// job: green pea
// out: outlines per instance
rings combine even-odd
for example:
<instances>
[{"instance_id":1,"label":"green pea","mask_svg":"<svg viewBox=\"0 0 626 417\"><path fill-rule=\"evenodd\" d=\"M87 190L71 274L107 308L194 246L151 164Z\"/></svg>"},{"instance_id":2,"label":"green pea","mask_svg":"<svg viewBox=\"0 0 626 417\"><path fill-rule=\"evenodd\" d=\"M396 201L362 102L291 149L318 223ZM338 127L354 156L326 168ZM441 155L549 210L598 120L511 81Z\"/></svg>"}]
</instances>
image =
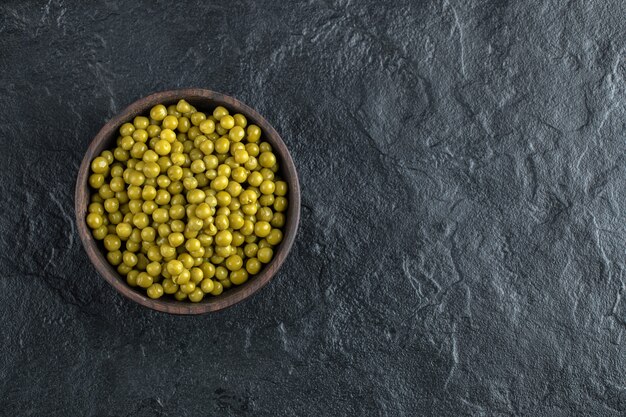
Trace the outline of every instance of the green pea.
<instances>
[{"instance_id":1,"label":"green pea","mask_svg":"<svg viewBox=\"0 0 626 417\"><path fill-rule=\"evenodd\" d=\"M276 197L274 203L274 209L278 212L284 212L287 208L288 203L285 197Z\"/></svg>"},{"instance_id":2,"label":"green pea","mask_svg":"<svg viewBox=\"0 0 626 417\"><path fill-rule=\"evenodd\" d=\"M163 289L165 294L174 294L178 291L179 287L178 285L174 283L171 279L165 278L162 283Z\"/></svg>"},{"instance_id":3,"label":"green pea","mask_svg":"<svg viewBox=\"0 0 626 417\"><path fill-rule=\"evenodd\" d=\"M228 138L226 137L221 137L215 141L214 148L214 149L216 153L224 155L229 152L230 146L230 142Z\"/></svg>"},{"instance_id":4,"label":"green pea","mask_svg":"<svg viewBox=\"0 0 626 417\"><path fill-rule=\"evenodd\" d=\"M243 264L243 261L241 257L237 255L231 255L226 259L225 264L227 268L231 271L240 270Z\"/></svg>"},{"instance_id":5,"label":"green pea","mask_svg":"<svg viewBox=\"0 0 626 417\"><path fill-rule=\"evenodd\" d=\"M213 281L214 283L214 287L212 291L210 291L210 294L214 296L216 296L220 295L223 291L223 285L219 282Z\"/></svg>"},{"instance_id":6,"label":"green pea","mask_svg":"<svg viewBox=\"0 0 626 417\"><path fill-rule=\"evenodd\" d=\"M235 231L232 233L233 237L231 244L232 246L237 247L241 246L245 241L245 236L241 233L239 231Z\"/></svg>"},{"instance_id":7,"label":"green pea","mask_svg":"<svg viewBox=\"0 0 626 417\"><path fill-rule=\"evenodd\" d=\"M271 230L271 227L268 221L259 221L255 224L254 231L255 235L262 238L268 236Z\"/></svg>"},{"instance_id":8,"label":"green pea","mask_svg":"<svg viewBox=\"0 0 626 417\"><path fill-rule=\"evenodd\" d=\"M181 113L190 113L192 108L192 107L187 101L180 99L182 100L179 100L176 106L176 110Z\"/></svg>"},{"instance_id":9,"label":"green pea","mask_svg":"<svg viewBox=\"0 0 626 417\"><path fill-rule=\"evenodd\" d=\"M107 253L107 259L110 264L115 266L119 265L122 261L122 255L120 251L118 250L114 250Z\"/></svg>"},{"instance_id":10,"label":"green pea","mask_svg":"<svg viewBox=\"0 0 626 417\"><path fill-rule=\"evenodd\" d=\"M234 142L239 142L243 140L245 135L245 131L244 131L243 127L235 125L234 124L235 122L233 117L233 127L230 128L229 135L229 139ZM224 117L221 121L220 119L220 124L222 127L225 120Z\"/></svg>"},{"instance_id":11,"label":"green pea","mask_svg":"<svg viewBox=\"0 0 626 417\"><path fill-rule=\"evenodd\" d=\"M171 246L175 248L181 246L184 242L184 236L179 232L173 232L168 235L168 241Z\"/></svg>"},{"instance_id":12,"label":"green pea","mask_svg":"<svg viewBox=\"0 0 626 417\"><path fill-rule=\"evenodd\" d=\"M252 124L247 127L246 131L247 135L247 140L251 143L255 143L259 141L260 139L261 133L261 129L256 125Z\"/></svg>"},{"instance_id":13,"label":"green pea","mask_svg":"<svg viewBox=\"0 0 626 417\"><path fill-rule=\"evenodd\" d=\"M266 168L262 168L259 172L261 173L264 179L269 180L273 180L274 178L274 173L270 170Z\"/></svg>"},{"instance_id":14,"label":"green pea","mask_svg":"<svg viewBox=\"0 0 626 417\"><path fill-rule=\"evenodd\" d=\"M138 260L137 256L132 252L126 251L123 254L122 258L124 263L125 264L131 267L135 266L137 264Z\"/></svg>"},{"instance_id":15,"label":"green pea","mask_svg":"<svg viewBox=\"0 0 626 417\"><path fill-rule=\"evenodd\" d=\"M205 293L199 288L195 287L195 283L194 285L194 289L190 294L189 292L188 297L190 301L195 303L200 302L203 298Z\"/></svg>"},{"instance_id":16,"label":"green pea","mask_svg":"<svg viewBox=\"0 0 626 417\"><path fill-rule=\"evenodd\" d=\"M278 212L273 214L273 217L270 223L272 227L276 228L280 228L284 227L285 223L285 216L282 212Z\"/></svg>"},{"instance_id":17,"label":"green pea","mask_svg":"<svg viewBox=\"0 0 626 417\"><path fill-rule=\"evenodd\" d=\"M263 247L265 248L260 248L257 253L257 257L261 263L269 263L271 260L273 256L273 250L269 247Z\"/></svg>"},{"instance_id":18,"label":"green pea","mask_svg":"<svg viewBox=\"0 0 626 417\"><path fill-rule=\"evenodd\" d=\"M235 126L240 126L238 127L245 128L247 125L247 120L245 116L241 114L237 113L238 114L233 115Z\"/></svg>"},{"instance_id":19,"label":"green pea","mask_svg":"<svg viewBox=\"0 0 626 417\"><path fill-rule=\"evenodd\" d=\"M120 147L126 151L130 151L133 147L135 144L135 139L134 139L130 136L124 136L120 141Z\"/></svg>"},{"instance_id":20,"label":"green pea","mask_svg":"<svg viewBox=\"0 0 626 417\"><path fill-rule=\"evenodd\" d=\"M203 279L200 286L201 290L206 294L208 294L212 292L214 288L214 283L211 279L205 278L207 279Z\"/></svg>"},{"instance_id":21,"label":"green pea","mask_svg":"<svg viewBox=\"0 0 626 417\"><path fill-rule=\"evenodd\" d=\"M155 106L150 110L150 118L157 121L162 121L167 115L167 109L164 105L160 104L159 104Z\"/></svg>"},{"instance_id":22,"label":"green pea","mask_svg":"<svg viewBox=\"0 0 626 417\"><path fill-rule=\"evenodd\" d=\"M193 190L197 188L198 186L198 182L196 178L194 177L188 177L183 179L183 188L186 190Z\"/></svg>"},{"instance_id":23,"label":"green pea","mask_svg":"<svg viewBox=\"0 0 626 417\"><path fill-rule=\"evenodd\" d=\"M275 203L275 199L274 195L270 194L265 194L267 195L263 195L258 199L258 203L263 207L267 207L271 206Z\"/></svg>"},{"instance_id":24,"label":"green pea","mask_svg":"<svg viewBox=\"0 0 626 417\"><path fill-rule=\"evenodd\" d=\"M152 285L148 287L147 292L148 296L153 299L157 299L163 296L164 292L164 289L162 285L158 283L153 283Z\"/></svg>"},{"instance_id":25,"label":"green pea","mask_svg":"<svg viewBox=\"0 0 626 417\"><path fill-rule=\"evenodd\" d=\"M245 236L251 236L254 232L254 227L255 227L253 222L249 220L244 220L244 224L242 226L239 230L240 233Z\"/></svg>"},{"instance_id":26,"label":"green pea","mask_svg":"<svg viewBox=\"0 0 626 417\"><path fill-rule=\"evenodd\" d=\"M140 272L137 277L137 285L143 288L149 288L154 282L154 278L151 276L146 272Z\"/></svg>"},{"instance_id":27,"label":"green pea","mask_svg":"<svg viewBox=\"0 0 626 417\"><path fill-rule=\"evenodd\" d=\"M93 174L89 176L89 184L92 188L97 189L101 188L103 186L105 178L104 175L100 174Z\"/></svg>"},{"instance_id":28,"label":"green pea","mask_svg":"<svg viewBox=\"0 0 626 417\"><path fill-rule=\"evenodd\" d=\"M104 239L104 244L105 248L109 251L118 251L121 246L121 241L119 237L117 235L109 234Z\"/></svg>"},{"instance_id":29,"label":"green pea","mask_svg":"<svg viewBox=\"0 0 626 417\"><path fill-rule=\"evenodd\" d=\"M96 240L104 240L108 233L108 229L106 225L103 225L93 230L93 235Z\"/></svg>"},{"instance_id":30,"label":"green pea","mask_svg":"<svg viewBox=\"0 0 626 417\"><path fill-rule=\"evenodd\" d=\"M218 106L214 109L213 113L213 117L218 121L223 117L229 114L229 111L225 108L222 106Z\"/></svg>"},{"instance_id":31,"label":"green pea","mask_svg":"<svg viewBox=\"0 0 626 417\"><path fill-rule=\"evenodd\" d=\"M199 127L200 131L205 134L210 134L214 132L215 130L215 122L211 119L206 119L201 122L200 121Z\"/></svg>"},{"instance_id":32,"label":"green pea","mask_svg":"<svg viewBox=\"0 0 626 417\"><path fill-rule=\"evenodd\" d=\"M271 209L267 207L263 207L259 209L258 209L256 214L256 218L257 220L269 222L272 218L273 217L273 213Z\"/></svg>"},{"instance_id":33,"label":"green pea","mask_svg":"<svg viewBox=\"0 0 626 417\"><path fill-rule=\"evenodd\" d=\"M196 112L191 115L191 121L194 126L199 126L205 119L206 121L206 116L204 113L200 112Z\"/></svg>"},{"instance_id":34,"label":"green pea","mask_svg":"<svg viewBox=\"0 0 626 417\"><path fill-rule=\"evenodd\" d=\"M222 246L222 247L230 245L232 241L232 234L230 231L226 230L220 230L215 236L214 241L217 246Z\"/></svg>"},{"instance_id":35,"label":"green pea","mask_svg":"<svg viewBox=\"0 0 626 417\"><path fill-rule=\"evenodd\" d=\"M89 213L87 216L87 221L86 219L88 226L92 229L96 229L103 225L103 219L101 215L96 213Z\"/></svg>"},{"instance_id":36,"label":"green pea","mask_svg":"<svg viewBox=\"0 0 626 417\"><path fill-rule=\"evenodd\" d=\"M260 151L258 145L254 143L249 143L245 145L245 149L249 156L252 157L256 157L258 156Z\"/></svg>"},{"instance_id":37,"label":"green pea","mask_svg":"<svg viewBox=\"0 0 626 417\"><path fill-rule=\"evenodd\" d=\"M262 263L256 258L252 257L246 261L246 268L247 272L251 275L255 275L259 273L262 267Z\"/></svg>"},{"instance_id":38,"label":"green pea","mask_svg":"<svg viewBox=\"0 0 626 417\"><path fill-rule=\"evenodd\" d=\"M161 189L159 190L158 190L154 200L158 205L163 206L168 205L166 204L170 203L171 197L170 193L166 190Z\"/></svg>"},{"instance_id":39,"label":"green pea","mask_svg":"<svg viewBox=\"0 0 626 417\"><path fill-rule=\"evenodd\" d=\"M143 129L136 129L132 134L132 136L133 140L137 142L144 143L148 141L149 136L147 131Z\"/></svg>"},{"instance_id":40,"label":"green pea","mask_svg":"<svg viewBox=\"0 0 626 417\"><path fill-rule=\"evenodd\" d=\"M245 269L237 269L239 270L231 271L229 279L231 283L237 285L241 285L247 282L249 276L247 270Z\"/></svg>"},{"instance_id":41,"label":"green pea","mask_svg":"<svg viewBox=\"0 0 626 417\"><path fill-rule=\"evenodd\" d=\"M141 116L136 116L133 121L133 124L136 129L147 129L150 123L149 119L147 117Z\"/></svg>"},{"instance_id":42,"label":"green pea","mask_svg":"<svg viewBox=\"0 0 626 417\"><path fill-rule=\"evenodd\" d=\"M100 156L98 156L92 161L91 166L92 171L97 174L103 174L107 172L108 170L108 165L109 165L107 161L104 157Z\"/></svg>"},{"instance_id":43,"label":"green pea","mask_svg":"<svg viewBox=\"0 0 626 417\"><path fill-rule=\"evenodd\" d=\"M126 276L126 282L132 287L136 287L137 285L137 277L140 271L136 270L132 270L128 272Z\"/></svg>"}]
</instances>

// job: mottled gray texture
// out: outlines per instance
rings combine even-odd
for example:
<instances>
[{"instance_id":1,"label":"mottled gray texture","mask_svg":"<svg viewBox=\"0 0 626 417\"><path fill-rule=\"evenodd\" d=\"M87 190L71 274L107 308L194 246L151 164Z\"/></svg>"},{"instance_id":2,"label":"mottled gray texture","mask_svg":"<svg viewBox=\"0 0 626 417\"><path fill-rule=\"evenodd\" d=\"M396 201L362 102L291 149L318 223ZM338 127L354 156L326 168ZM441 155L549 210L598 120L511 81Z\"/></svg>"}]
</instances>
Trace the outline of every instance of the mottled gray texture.
<instances>
[{"instance_id":1,"label":"mottled gray texture","mask_svg":"<svg viewBox=\"0 0 626 417\"><path fill-rule=\"evenodd\" d=\"M626 5L623 1L501 1L293 2L199 2L167 6L165 1L141 1L130 9L113 0L96 7L69 1L27 2L13 0L0 4L0 316L0 414L8 416L194 416L198 415L451 416L617 416L626 414L626 298L626 261L625 77ZM134 100L155 91L179 87L205 87L233 95L259 110L281 133L299 169L304 204L299 239L278 277L254 298L227 311L200 317L175 317L146 310L122 298L94 272L77 238L73 215L73 186L82 153L104 122Z\"/></svg>"}]
</instances>

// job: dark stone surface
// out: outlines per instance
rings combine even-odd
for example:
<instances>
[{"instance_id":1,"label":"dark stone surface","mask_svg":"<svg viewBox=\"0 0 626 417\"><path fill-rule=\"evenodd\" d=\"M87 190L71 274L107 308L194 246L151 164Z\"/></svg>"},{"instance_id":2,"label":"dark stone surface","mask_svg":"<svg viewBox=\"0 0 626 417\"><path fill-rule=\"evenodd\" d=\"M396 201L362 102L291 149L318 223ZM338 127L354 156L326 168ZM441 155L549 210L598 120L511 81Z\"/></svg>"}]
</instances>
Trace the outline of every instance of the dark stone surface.
<instances>
[{"instance_id":1,"label":"dark stone surface","mask_svg":"<svg viewBox=\"0 0 626 417\"><path fill-rule=\"evenodd\" d=\"M384 416L616 416L626 414L625 329L626 170L624 166L626 2L620 1L441 1L353 2L314 1L286 3L270 1L171 4L162 1L106 2L98 6L61 0L26 2L11 0L0 4L0 315L0 415L13 416L379 415ZM298 243L276 280L254 298L227 311L200 317L176 317L149 311L122 298L94 272L77 238L73 215L73 188L78 165L89 142L105 121L135 99L155 91L178 87L205 87L233 95L259 110L280 131L300 170L304 206Z\"/></svg>"}]
</instances>

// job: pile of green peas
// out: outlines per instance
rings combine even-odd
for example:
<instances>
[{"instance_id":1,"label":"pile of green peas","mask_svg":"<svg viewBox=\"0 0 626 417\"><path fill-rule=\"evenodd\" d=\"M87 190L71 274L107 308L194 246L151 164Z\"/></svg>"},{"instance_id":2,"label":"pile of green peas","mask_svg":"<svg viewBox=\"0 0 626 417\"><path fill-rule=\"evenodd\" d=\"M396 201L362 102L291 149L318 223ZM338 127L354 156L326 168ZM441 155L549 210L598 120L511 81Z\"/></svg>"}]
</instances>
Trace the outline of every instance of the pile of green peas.
<instances>
[{"instance_id":1,"label":"pile of green peas","mask_svg":"<svg viewBox=\"0 0 626 417\"><path fill-rule=\"evenodd\" d=\"M123 275L130 286L145 289L150 298L157 299L169 293L177 300L201 301L207 294L218 296L226 289L243 284L272 260L274 247L282 241L287 205L287 183L278 177L279 166L271 145L262 140L261 128L248 122L243 114L231 115L225 107L218 106L208 115L199 111L183 99L175 105L156 105L150 110L149 117L139 116L121 126L115 149L104 151L92 161L89 183L93 190L86 220L96 240L103 241L107 259Z\"/></svg>"}]
</instances>

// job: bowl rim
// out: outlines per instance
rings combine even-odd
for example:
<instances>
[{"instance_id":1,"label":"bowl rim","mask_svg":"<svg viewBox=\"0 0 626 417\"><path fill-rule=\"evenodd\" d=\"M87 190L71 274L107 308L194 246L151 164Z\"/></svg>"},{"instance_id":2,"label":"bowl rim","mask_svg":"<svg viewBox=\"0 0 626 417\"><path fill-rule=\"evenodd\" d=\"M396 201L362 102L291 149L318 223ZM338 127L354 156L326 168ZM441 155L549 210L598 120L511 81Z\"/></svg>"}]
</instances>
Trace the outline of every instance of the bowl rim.
<instances>
[{"instance_id":1,"label":"bowl rim","mask_svg":"<svg viewBox=\"0 0 626 417\"><path fill-rule=\"evenodd\" d=\"M233 97L207 89L193 88L184 88L157 92L136 100L105 123L90 143L79 167L75 188L75 214L78 233L85 251L96 270L109 284L125 297L145 307L170 314L191 315L218 311L234 305L253 295L266 285L275 275L287 257L294 243L300 221L300 187L295 164L283 140L273 127L255 110ZM91 192L88 182L90 165L93 158L103 150L108 148L116 136L120 125L139 115L146 114L152 106L160 103L170 104L183 98L192 104L204 102L207 107L221 105L232 111L244 114L250 123L256 124L263 130L265 140L271 144L281 163L281 170L289 188L289 202L283 240L275 250L274 258L259 273L240 286L228 290L216 297L205 297L200 303L183 302L167 299L152 299L129 286L115 268L110 265L85 222Z\"/></svg>"}]
</instances>

